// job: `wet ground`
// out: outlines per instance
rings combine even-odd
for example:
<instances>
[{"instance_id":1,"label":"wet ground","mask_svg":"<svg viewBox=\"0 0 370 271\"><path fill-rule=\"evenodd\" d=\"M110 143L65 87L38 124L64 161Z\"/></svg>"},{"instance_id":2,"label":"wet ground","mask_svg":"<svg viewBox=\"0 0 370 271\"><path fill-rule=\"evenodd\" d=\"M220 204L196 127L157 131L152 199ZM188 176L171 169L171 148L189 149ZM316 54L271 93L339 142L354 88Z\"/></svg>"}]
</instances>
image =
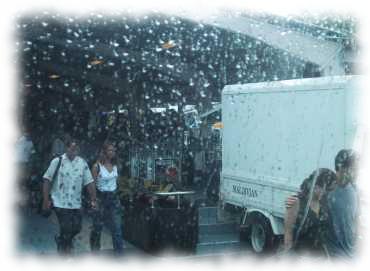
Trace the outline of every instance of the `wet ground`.
<instances>
[{"instance_id":1,"label":"wet ground","mask_svg":"<svg viewBox=\"0 0 370 271\"><path fill-rule=\"evenodd\" d=\"M193 260L197 259L201 260L214 259L224 255L232 255L241 256L247 254L251 251L243 245L239 245L239 234L230 228L230 225L214 225L216 213L214 207L202 207L199 211L199 240L195 254L189 255L181 255L167 251L159 255L154 256L124 240L124 258L145 256L145 259L167 259L175 257L177 258ZM47 255L54 256L58 255L54 237L58 234L59 228L56 217L54 213L48 218L44 218L34 210L23 209L20 211L19 228L19 238L17 242L18 251L22 254L41 255ZM77 256L80 255L91 255L89 244L89 240L90 228L92 223L90 218L84 213L81 232L75 237L73 254ZM112 255L112 240L108 229L104 227L101 240L101 250L98 255L104 256L107 255ZM192 201L199 200L204 196L199 192L192 196Z\"/></svg>"},{"instance_id":2,"label":"wet ground","mask_svg":"<svg viewBox=\"0 0 370 271\"><path fill-rule=\"evenodd\" d=\"M57 219L54 213L48 218L45 218L33 211L27 210L22 210L20 215L19 226L19 237L17 245L19 252L23 254L34 254L38 255L42 254L53 255L57 255L57 251L56 244L53 237L58 234L59 227L57 223ZM82 228L81 232L75 237L74 244L74 254L85 254L90 253L89 242L90 227L92 226L91 219L86 215L83 216ZM108 230L104 228L101 239L101 255L111 254L112 250L112 240ZM125 256L140 255L149 255L125 241L124 246Z\"/></svg>"}]
</instances>

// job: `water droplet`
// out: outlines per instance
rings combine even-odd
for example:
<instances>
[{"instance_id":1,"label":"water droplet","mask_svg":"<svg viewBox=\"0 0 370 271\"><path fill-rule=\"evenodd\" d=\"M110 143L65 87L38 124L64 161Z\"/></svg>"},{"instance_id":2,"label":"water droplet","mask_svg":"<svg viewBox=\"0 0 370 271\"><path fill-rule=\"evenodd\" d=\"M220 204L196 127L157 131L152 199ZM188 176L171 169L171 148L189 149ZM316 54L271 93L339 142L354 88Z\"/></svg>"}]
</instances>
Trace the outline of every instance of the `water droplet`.
<instances>
[{"instance_id":1,"label":"water droplet","mask_svg":"<svg viewBox=\"0 0 370 271\"><path fill-rule=\"evenodd\" d=\"M88 92L92 89L91 85L86 85L84 89L86 91L84 92Z\"/></svg>"}]
</instances>

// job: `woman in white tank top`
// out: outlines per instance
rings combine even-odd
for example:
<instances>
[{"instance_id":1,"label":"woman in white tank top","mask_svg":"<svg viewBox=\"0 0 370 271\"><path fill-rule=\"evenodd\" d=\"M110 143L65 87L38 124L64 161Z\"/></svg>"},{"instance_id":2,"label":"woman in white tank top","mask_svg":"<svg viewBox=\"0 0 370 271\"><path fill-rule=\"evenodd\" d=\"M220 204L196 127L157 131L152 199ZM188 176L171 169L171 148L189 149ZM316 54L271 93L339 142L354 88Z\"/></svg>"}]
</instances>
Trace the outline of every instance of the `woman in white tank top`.
<instances>
[{"instance_id":1,"label":"woman in white tank top","mask_svg":"<svg viewBox=\"0 0 370 271\"><path fill-rule=\"evenodd\" d=\"M106 165L105 165L99 162L98 161L99 172L97 176L96 183L96 187L98 191L103 192L112 192L116 191L117 187L117 181L118 175L117 166L115 165L110 165L108 169Z\"/></svg>"},{"instance_id":2,"label":"woman in white tank top","mask_svg":"<svg viewBox=\"0 0 370 271\"><path fill-rule=\"evenodd\" d=\"M114 252L118 255L122 254L123 248L122 225L122 211L120 201L117 192L117 185L118 173L115 152L115 148L113 144L108 142L105 142L102 147L99 159L94 165L92 169L92 174L96 183L98 204L98 210L93 217L93 228L90 235L90 244L91 250L96 251L100 250L100 243L101 233L104 225L108 226L111 233Z\"/></svg>"}]
</instances>

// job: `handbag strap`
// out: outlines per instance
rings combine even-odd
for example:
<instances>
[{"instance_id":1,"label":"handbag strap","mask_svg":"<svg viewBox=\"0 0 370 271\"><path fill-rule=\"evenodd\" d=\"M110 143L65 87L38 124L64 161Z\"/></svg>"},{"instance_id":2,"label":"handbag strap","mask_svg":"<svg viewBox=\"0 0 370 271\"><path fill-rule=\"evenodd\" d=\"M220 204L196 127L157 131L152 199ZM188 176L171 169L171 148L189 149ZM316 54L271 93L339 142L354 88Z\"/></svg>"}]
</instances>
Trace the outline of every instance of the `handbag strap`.
<instances>
[{"instance_id":1,"label":"handbag strap","mask_svg":"<svg viewBox=\"0 0 370 271\"><path fill-rule=\"evenodd\" d=\"M54 173L52 179L52 181L53 183L57 175L61 165L62 160L62 156L59 156L59 159L57 167Z\"/></svg>"}]
</instances>

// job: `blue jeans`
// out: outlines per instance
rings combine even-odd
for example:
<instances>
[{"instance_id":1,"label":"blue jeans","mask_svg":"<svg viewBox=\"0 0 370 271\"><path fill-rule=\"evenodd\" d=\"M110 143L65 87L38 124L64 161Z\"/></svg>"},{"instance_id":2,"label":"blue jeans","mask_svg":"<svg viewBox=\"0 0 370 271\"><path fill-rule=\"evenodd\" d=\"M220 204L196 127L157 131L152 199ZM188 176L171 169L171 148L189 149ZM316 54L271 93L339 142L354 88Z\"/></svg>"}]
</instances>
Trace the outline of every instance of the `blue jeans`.
<instances>
[{"instance_id":1,"label":"blue jeans","mask_svg":"<svg viewBox=\"0 0 370 271\"><path fill-rule=\"evenodd\" d=\"M113 247L115 254L122 254L123 250L122 222L122 210L120 202L118 196L116 192L103 192L97 191L98 206L98 210L94 212L93 217L93 228L90 235L90 242L91 250L95 251L100 249L100 245L101 233L104 225L108 226L112 236Z\"/></svg>"}]
</instances>

